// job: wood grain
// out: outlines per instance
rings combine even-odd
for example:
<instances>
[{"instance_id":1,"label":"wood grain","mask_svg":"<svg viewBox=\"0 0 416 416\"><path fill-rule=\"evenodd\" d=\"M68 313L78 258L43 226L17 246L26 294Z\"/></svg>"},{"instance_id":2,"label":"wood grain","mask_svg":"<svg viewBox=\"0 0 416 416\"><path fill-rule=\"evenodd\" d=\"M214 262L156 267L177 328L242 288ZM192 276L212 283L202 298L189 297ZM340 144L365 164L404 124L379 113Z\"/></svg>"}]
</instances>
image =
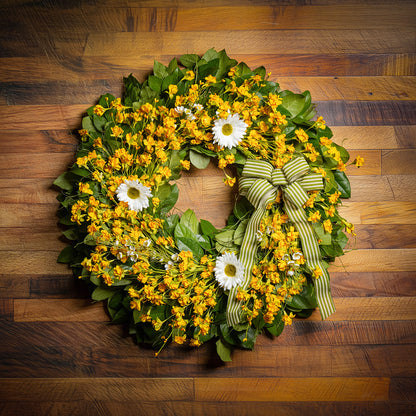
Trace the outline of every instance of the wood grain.
<instances>
[{"instance_id":1,"label":"wood grain","mask_svg":"<svg viewBox=\"0 0 416 416\"><path fill-rule=\"evenodd\" d=\"M266 414L283 416L406 415L416 414L416 190L416 6L414 1L306 0L210 0L114 0L65 2L2 0L0 10L0 266L0 416L166 414L203 416L220 415L262 416ZM357 236L348 240L348 253L331 265L331 287L338 312L322 322L317 310L307 319L297 319L277 338L260 335L253 351L235 350L232 362L223 365L215 355L215 345L208 344L196 349L173 344L156 359L151 348L135 345L125 326L111 325L102 303L91 303L87 287L55 259L66 243L57 224L58 203L52 181L74 161L82 115L104 93L122 94L122 77L132 73L142 81L150 72L155 59L165 64L185 53L203 53L209 48L225 49L229 55L253 68L264 66L281 88L300 92L309 89L317 110L334 132L333 139L347 148L353 161L358 155L366 159L363 167L348 166L347 171L352 187L352 199L343 201L340 213L355 225ZM232 207L236 191L222 185L222 172L212 165L204 171L193 169L178 182L181 191L177 213L192 207L200 218L206 218L221 228Z\"/></svg>"}]
</instances>

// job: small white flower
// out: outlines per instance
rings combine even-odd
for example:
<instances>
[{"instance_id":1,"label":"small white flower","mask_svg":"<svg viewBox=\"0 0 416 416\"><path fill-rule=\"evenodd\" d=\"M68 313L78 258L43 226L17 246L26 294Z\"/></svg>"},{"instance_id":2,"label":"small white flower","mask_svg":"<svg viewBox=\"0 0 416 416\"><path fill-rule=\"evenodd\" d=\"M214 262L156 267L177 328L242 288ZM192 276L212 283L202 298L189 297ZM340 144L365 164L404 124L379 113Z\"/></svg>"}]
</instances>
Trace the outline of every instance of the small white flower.
<instances>
[{"instance_id":1,"label":"small white flower","mask_svg":"<svg viewBox=\"0 0 416 416\"><path fill-rule=\"evenodd\" d=\"M294 271L293 270L289 270L288 272L287 270L287 275L289 276L293 276L294 275Z\"/></svg>"},{"instance_id":2,"label":"small white flower","mask_svg":"<svg viewBox=\"0 0 416 416\"><path fill-rule=\"evenodd\" d=\"M256 233L256 237L258 242L261 242L263 238L263 234L259 229Z\"/></svg>"},{"instance_id":3,"label":"small white flower","mask_svg":"<svg viewBox=\"0 0 416 416\"><path fill-rule=\"evenodd\" d=\"M116 190L117 197L120 201L127 202L130 210L140 211L149 206L149 197L153 196L149 188L143 185L137 180L125 180Z\"/></svg>"},{"instance_id":4,"label":"small white flower","mask_svg":"<svg viewBox=\"0 0 416 416\"><path fill-rule=\"evenodd\" d=\"M193 103L193 108L194 108L196 112L201 111L202 111L204 107L200 104L199 103L195 103L194 105Z\"/></svg>"},{"instance_id":5,"label":"small white flower","mask_svg":"<svg viewBox=\"0 0 416 416\"><path fill-rule=\"evenodd\" d=\"M174 262L170 260L164 265L165 270L169 270L174 266Z\"/></svg>"},{"instance_id":6,"label":"small white flower","mask_svg":"<svg viewBox=\"0 0 416 416\"><path fill-rule=\"evenodd\" d=\"M292 258L293 260L297 260L301 259L302 255L302 253L298 252L296 252L292 254Z\"/></svg>"},{"instance_id":7,"label":"small white flower","mask_svg":"<svg viewBox=\"0 0 416 416\"><path fill-rule=\"evenodd\" d=\"M239 285L243 281L244 277L244 265L239 261L234 253L226 252L222 255L216 258L216 264L214 270L215 274L215 278L218 282L220 286L227 290L229 290Z\"/></svg>"},{"instance_id":8,"label":"small white flower","mask_svg":"<svg viewBox=\"0 0 416 416\"><path fill-rule=\"evenodd\" d=\"M287 262L288 261L290 260L290 256L288 254L284 254L282 258L282 260Z\"/></svg>"},{"instance_id":9,"label":"small white flower","mask_svg":"<svg viewBox=\"0 0 416 416\"><path fill-rule=\"evenodd\" d=\"M179 260L179 254L177 253L175 253L171 255L171 259L176 262Z\"/></svg>"},{"instance_id":10,"label":"small white flower","mask_svg":"<svg viewBox=\"0 0 416 416\"><path fill-rule=\"evenodd\" d=\"M186 119L191 120L191 121L195 119L196 118L193 114L191 110L182 106L177 106L176 108L175 106L175 111L179 114L185 114Z\"/></svg>"},{"instance_id":11,"label":"small white flower","mask_svg":"<svg viewBox=\"0 0 416 416\"><path fill-rule=\"evenodd\" d=\"M146 239L143 243L143 246L147 248L148 247L151 245L151 241L150 239Z\"/></svg>"},{"instance_id":12,"label":"small white flower","mask_svg":"<svg viewBox=\"0 0 416 416\"><path fill-rule=\"evenodd\" d=\"M225 119L220 118L215 120L212 129L214 136L213 141L219 145L231 149L239 144L243 138L245 133L248 126L243 120L240 120L238 113L230 115Z\"/></svg>"}]
</instances>

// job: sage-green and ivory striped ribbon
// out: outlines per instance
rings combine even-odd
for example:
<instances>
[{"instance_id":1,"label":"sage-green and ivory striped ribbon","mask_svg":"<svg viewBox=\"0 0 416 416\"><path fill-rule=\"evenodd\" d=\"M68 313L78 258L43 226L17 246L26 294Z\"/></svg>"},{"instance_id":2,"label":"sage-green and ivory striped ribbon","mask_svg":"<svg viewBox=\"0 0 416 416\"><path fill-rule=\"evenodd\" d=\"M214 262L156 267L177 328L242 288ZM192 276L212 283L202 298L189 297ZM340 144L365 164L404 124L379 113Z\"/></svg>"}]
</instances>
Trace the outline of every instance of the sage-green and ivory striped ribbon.
<instances>
[{"instance_id":1,"label":"sage-green and ivory striped ribbon","mask_svg":"<svg viewBox=\"0 0 416 416\"><path fill-rule=\"evenodd\" d=\"M324 319L336 311L330 291L329 275L321 261L319 246L312 226L308 220L303 206L309 198L307 191L323 189L322 175L315 173L310 173L309 165L303 157L295 157L288 162L280 169L274 169L270 163L264 160L248 159L245 164L239 183L239 190L241 195L245 195L254 207L255 211L249 221L247 227L240 250L239 260L245 266L244 279L240 286L231 289L229 293L226 315L227 323L230 327L240 322L242 313L242 302L237 300L236 296L239 288L246 290L250 283L252 269L257 250L257 239L256 235L262 218L268 204L275 201L279 185L282 189L284 206L290 221L293 222L299 234L302 246L302 250L308 267L313 270L319 267L323 274L315 281L316 295L322 319Z\"/></svg>"}]
</instances>

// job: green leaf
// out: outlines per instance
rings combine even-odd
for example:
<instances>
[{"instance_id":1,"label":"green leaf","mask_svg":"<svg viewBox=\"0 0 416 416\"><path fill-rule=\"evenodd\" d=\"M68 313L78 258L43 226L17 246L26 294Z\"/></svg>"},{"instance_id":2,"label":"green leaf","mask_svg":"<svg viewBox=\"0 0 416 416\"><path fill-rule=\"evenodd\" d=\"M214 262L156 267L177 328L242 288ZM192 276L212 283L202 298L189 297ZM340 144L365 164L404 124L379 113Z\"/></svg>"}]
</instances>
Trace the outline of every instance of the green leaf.
<instances>
[{"instance_id":1,"label":"green leaf","mask_svg":"<svg viewBox=\"0 0 416 416\"><path fill-rule=\"evenodd\" d=\"M92 292L91 296L92 300L97 301L101 301L109 298L113 296L115 292L114 290L108 287L104 286L99 286Z\"/></svg>"},{"instance_id":2,"label":"green leaf","mask_svg":"<svg viewBox=\"0 0 416 416\"><path fill-rule=\"evenodd\" d=\"M70 171L71 173L81 177L86 177L90 176L90 171L86 169L78 167L75 164L74 167L72 167Z\"/></svg>"},{"instance_id":3,"label":"green leaf","mask_svg":"<svg viewBox=\"0 0 416 416\"><path fill-rule=\"evenodd\" d=\"M317 307L317 303L315 289L312 284L308 284L308 285L304 287L301 293L292 297L291 300L286 302L287 306L292 308L301 310L306 309L313 309Z\"/></svg>"},{"instance_id":4,"label":"green leaf","mask_svg":"<svg viewBox=\"0 0 416 416\"><path fill-rule=\"evenodd\" d=\"M190 163L191 161L192 165L199 169L205 169L209 164L211 159L210 157L195 151L191 149L189 153L190 159Z\"/></svg>"},{"instance_id":5,"label":"green leaf","mask_svg":"<svg viewBox=\"0 0 416 416\"><path fill-rule=\"evenodd\" d=\"M239 219L243 219L248 217L253 210L254 209L250 202L245 197L241 197L238 201L234 207L233 212L235 216Z\"/></svg>"},{"instance_id":6,"label":"green leaf","mask_svg":"<svg viewBox=\"0 0 416 416\"><path fill-rule=\"evenodd\" d=\"M166 215L175 205L178 199L179 194L179 190L176 184L174 184L171 189L169 196L160 203L160 211L162 215Z\"/></svg>"},{"instance_id":7,"label":"green leaf","mask_svg":"<svg viewBox=\"0 0 416 416\"><path fill-rule=\"evenodd\" d=\"M297 115L301 114L305 107L305 97L301 94L295 94L289 91L285 91L281 95L282 100L282 104L284 107L286 109L291 113L292 117L296 117Z\"/></svg>"},{"instance_id":8,"label":"green leaf","mask_svg":"<svg viewBox=\"0 0 416 416\"><path fill-rule=\"evenodd\" d=\"M217 229L208 221L203 219L201 219L200 224L201 232L205 235L212 237L213 236L217 233Z\"/></svg>"},{"instance_id":9,"label":"green leaf","mask_svg":"<svg viewBox=\"0 0 416 416\"><path fill-rule=\"evenodd\" d=\"M95 132L97 131L92 121L89 116L84 116L82 120L82 128L88 131L89 132Z\"/></svg>"},{"instance_id":10,"label":"green leaf","mask_svg":"<svg viewBox=\"0 0 416 416\"><path fill-rule=\"evenodd\" d=\"M218 339L216 343L216 350L218 355L223 362L232 362L231 355L232 350L231 346L221 339Z\"/></svg>"},{"instance_id":11,"label":"green leaf","mask_svg":"<svg viewBox=\"0 0 416 416\"><path fill-rule=\"evenodd\" d=\"M62 232L64 236L68 239L73 241L77 239L78 238L78 234L77 230L79 230L76 228L73 228L66 230Z\"/></svg>"},{"instance_id":12,"label":"green leaf","mask_svg":"<svg viewBox=\"0 0 416 416\"><path fill-rule=\"evenodd\" d=\"M151 89L159 93L161 91L162 83L162 79L157 77L158 76L150 75L148 78L148 84Z\"/></svg>"},{"instance_id":13,"label":"green leaf","mask_svg":"<svg viewBox=\"0 0 416 416\"><path fill-rule=\"evenodd\" d=\"M334 170L333 173L335 180L337 183L338 189L341 193L340 197L343 198L350 198L351 196L351 188L349 180L345 173L338 170Z\"/></svg>"},{"instance_id":14,"label":"green leaf","mask_svg":"<svg viewBox=\"0 0 416 416\"><path fill-rule=\"evenodd\" d=\"M204 254L204 251L198 241L194 239L185 237L180 237L176 239L176 242L179 250L187 251L191 251L196 259L200 259Z\"/></svg>"},{"instance_id":15,"label":"green leaf","mask_svg":"<svg viewBox=\"0 0 416 416\"><path fill-rule=\"evenodd\" d=\"M247 226L249 220L247 219L246 219L242 221L241 222L235 231L233 237L234 244L239 245L241 245L244 237Z\"/></svg>"},{"instance_id":16,"label":"green leaf","mask_svg":"<svg viewBox=\"0 0 416 416\"><path fill-rule=\"evenodd\" d=\"M207 50L203 56L202 57L205 61L210 62L211 61L219 58L219 53L214 50L216 49L212 48L208 50Z\"/></svg>"},{"instance_id":17,"label":"green leaf","mask_svg":"<svg viewBox=\"0 0 416 416\"><path fill-rule=\"evenodd\" d=\"M337 234L336 239L341 248L344 249L346 245L348 242L348 238L346 234L341 230L338 230Z\"/></svg>"},{"instance_id":18,"label":"green leaf","mask_svg":"<svg viewBox=\"0 0 416 416\"><path fill-rule=\"evenodd\" d=\"M73 175L69 172L65 172L59 176L58 177L53 183L55 185L61 188L61 189L68 190L68 191L72 190L74 181L74 175Z\"/></svg>"},{"instance_id":19,"label":"green leaf","mask_svg":"<svg viewBox=\"0 0 416 416\"><path fill-rule=\"evenodd\" d=\"M200 59L200 57L198 55L194 54L185 54L180 57L179 60L182 65L187 68L191 68L195 66L195 65Z\"/></svg>"},{"instance_id":20,"label":"green leaf","mask_svg":"<svg viewBox=\"0 0 416 416\"><path fill-rule=\"evenodd\" d=\"M74 255L74 251L72 246L67 246L61 251L57 259L57 262L62 263L70 263L72 260Z\"/></svg>"},{"instance_id":21,"label":"green leaf","mask_svg":"<svg viewBox=\"0 0 416 416\"><path fill-rule=\"evenodd\" d=\"M153 71L155 76L159 78L163 79L168 76L168 69L161 63L155 60L154 63L154 67Z\"/></svg>"},{"instance_id":22,"label":"green leaf","mask_svg":"<svg viewBox=\"0 0 416 416\"><path fill-rule=\"evenodd\" d=\"M178 64L176 58L173 58L170 62L168 66L168 70L169 74L173 72L178 68Z\"/></svg>"},{"instance_id":23,"label":"green leaf","mask_svg":"<svg viewBox=\"0 0 416 416\"><path fill-rule=\"evenodd\" d=\"M330 233L326 233L321 223L312 223L313 227L319 239L322 240L320 244L325 245L330 245L332 240L331 235Z\"/></svg>"},{"instance_id":24,"label":"green leaf","mask_svg":"<svg viewBox=\"0 0 416 416\"><path fill-rule=\"evenodd\" d=\"M212 60L205 64L200 66L198 70L199 79L204 80L207 76L211 75L215 76L216 73L219 67L219 60L218 58Z\"/></svg>"},{"instance_id":25,"label":"green leaf","mask_svg":"<svg viewBox=\"0 0 416 416\"><path fill-rule=\"evenodd\" d=\"M197 234L198 230L198 220L193 210L189 209L182 215L180 222L180 224L190 229L194 235Z\"/></svg>"},{"instance_id":26,"label":"green leaf","mask_svg":"<svg viewBox=\"0 0 416 416\"><path fill-rule=\"evenodd\" d=\"M277 319L277 316L272 326L268 327L266 327L267 331L272 335L276 337L280 335L281 334L283 330L285 325L283 321L281 319Z\"/></svg>"}]
</instances>

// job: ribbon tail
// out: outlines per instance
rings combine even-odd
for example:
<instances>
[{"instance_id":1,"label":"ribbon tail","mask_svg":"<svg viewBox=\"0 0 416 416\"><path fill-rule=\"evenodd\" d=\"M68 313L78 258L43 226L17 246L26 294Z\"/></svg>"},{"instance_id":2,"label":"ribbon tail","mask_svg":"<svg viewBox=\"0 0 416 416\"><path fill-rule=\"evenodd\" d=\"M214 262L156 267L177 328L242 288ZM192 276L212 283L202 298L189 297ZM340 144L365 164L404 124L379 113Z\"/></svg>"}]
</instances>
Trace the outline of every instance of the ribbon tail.
<instances>
[{"instance_id":1,"label":"ribbon tail","mask_svg":"<svg viewBox=\"0 0 416 416\"><path fill-rule=\"evenodd\" d=\"M299 233L303 251L307 265L313 270L318 266L322 271L322 275L314 282L318 304L320 310L321 318L325 319L333 313L335 312L335 306L330 291L329 275L321 260L320 252L318 243L316 239L312 225L307 220L307 218L303 208L299 208L287 199L285 199L285 208L290 220L293 222Z\"/></svg>"},{"instance_id":2,"label":"ribbon tail","mask_svg":"<svg viewBox=\"0 0 416 416\"><path fill-rule=\"evenodd\" d=\"M239 287L243 290L247 289L251 280L251 272L257 251L257 239L256 235L262 218L266 210L267 205L275 200L275 190L273 189L264 195L258 207L249 220L241 247L239 259L245 267L244 280L238 287L235 287L229 291L226 313L226 321L228 326L232 326L236 325L241 321L242 311L242 301L238 301L236 298Z\"/></svg>"}]
</instances>

